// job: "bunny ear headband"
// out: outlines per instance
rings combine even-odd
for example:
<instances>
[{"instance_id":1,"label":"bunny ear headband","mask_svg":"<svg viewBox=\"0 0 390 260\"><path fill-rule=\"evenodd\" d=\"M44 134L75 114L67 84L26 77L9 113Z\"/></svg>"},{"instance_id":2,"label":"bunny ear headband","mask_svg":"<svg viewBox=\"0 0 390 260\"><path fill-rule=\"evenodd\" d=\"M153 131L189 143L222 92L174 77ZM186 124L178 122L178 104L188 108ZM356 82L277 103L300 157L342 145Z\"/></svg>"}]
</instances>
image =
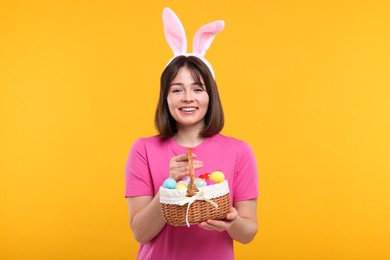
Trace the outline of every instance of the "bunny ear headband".
<instances>
[{"instance_id":1,"label":"bunny ear headband","mask_svg":"<svg viewBox=\"0 0 390 260\"><path fill-rule=\"evenodd\" d=\"M204 62L208 67L211 72L213 77L215 78L214 71L211 65L204 57L207 51L214 39L217 33L223 30L224 26L224 21L220 20L212 22L202 26L195 34L193 41L193 53L187 53L187 43L185 31L183 26L181 22L175 13L169 8L164 8L162 17L163 17L164 32L167 41L175 56L167 63L169 64L175 57L183 55L186 56L194 56L198 58Z\"/></svg>"}]
</instances>

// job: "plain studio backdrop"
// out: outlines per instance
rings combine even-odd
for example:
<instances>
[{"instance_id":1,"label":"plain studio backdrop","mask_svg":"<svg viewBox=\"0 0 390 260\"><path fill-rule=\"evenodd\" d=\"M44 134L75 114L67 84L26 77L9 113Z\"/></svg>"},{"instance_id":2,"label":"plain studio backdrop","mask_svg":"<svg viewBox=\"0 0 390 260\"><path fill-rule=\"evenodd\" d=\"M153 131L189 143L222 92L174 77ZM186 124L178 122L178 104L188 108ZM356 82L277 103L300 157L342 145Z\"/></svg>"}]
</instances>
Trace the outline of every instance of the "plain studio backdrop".
<instances>
[{"instance_id":1,"label":"plain studio backdrop","mask_svg":"<svg viewBox=\"0 0 390 260\"><path fill-rule=\"evenodd\" d=\"M190 48L194 33L202 24L219 19L225 20L226 28L215 39L205 58L213 64L226 116L226 125L222 134L234 136L251 144L259 166L260 196L258 201L259 233L251 245L236 244L236 259L263 259L267 260L390 259L390 91L390 5L388 1L307 0L241 1L208 0L190 1L103 1L89 0L29 1L7 0L0 3L0 258L5 260L34 259L134 259L138 248L128 225L127 203L123 196L125 164L130 147L136 138L156 134L153 119L158 96L160 75L172 54L164 38L161 15L164 7L170 6L184 23Z\"/></svg>"}]
</instances>

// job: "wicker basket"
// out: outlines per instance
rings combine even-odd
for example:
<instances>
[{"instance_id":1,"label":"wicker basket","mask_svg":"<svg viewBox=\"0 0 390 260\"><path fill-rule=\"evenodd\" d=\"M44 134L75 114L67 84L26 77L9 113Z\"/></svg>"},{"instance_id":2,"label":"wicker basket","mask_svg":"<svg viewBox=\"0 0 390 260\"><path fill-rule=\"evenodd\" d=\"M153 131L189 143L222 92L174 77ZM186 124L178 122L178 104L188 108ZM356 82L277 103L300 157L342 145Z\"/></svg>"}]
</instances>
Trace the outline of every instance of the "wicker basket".
<instances>
[{"instance_id":1,"label":"wicker basket","mask_svg":"<svg viewBox=\"0 0 390 260\"><path fill-rule=\"evenodd\" d=\"M196 188L194 182L194 174L191 149L188 147L188 156L190 168L190 182L187 190L177 190L160 187L160 202L162 215L168 224L175 226L188 226L198 224L206 220L211 219L220 220L224 219L231 206L230 205L230 196L228 184L226 180L221 183L216 184L199 188Z\"/></svg>"}]
</instances>

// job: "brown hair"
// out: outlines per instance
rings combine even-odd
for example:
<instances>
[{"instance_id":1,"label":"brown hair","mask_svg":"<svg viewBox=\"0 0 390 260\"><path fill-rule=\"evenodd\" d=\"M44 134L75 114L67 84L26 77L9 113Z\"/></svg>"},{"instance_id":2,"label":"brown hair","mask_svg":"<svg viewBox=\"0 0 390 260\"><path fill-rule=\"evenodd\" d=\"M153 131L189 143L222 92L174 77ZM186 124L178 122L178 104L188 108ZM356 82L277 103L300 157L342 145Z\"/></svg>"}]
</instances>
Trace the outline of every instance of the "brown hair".
<instances>
[{"instance_id":1,"label":"brown hair","mask_svg":"<svg viewBox=\"0 0 390 260\"><path fill-rule=\"evenodd\" d=\"M207 112L204 118L205 122L205 126L200 133L200 136L205 137L210 137L220 132L224 125L224 115L216 83L210 71L205 63L198 58L193 56L178 56L172 60L162 73L160 81L160 94L155 116L155 125L161 137L166 138L174 136L178 131L175 120L170 113L167 102L167 97L170 89L170 85L182 67L188 68L192 73L193 78L198 82L202 78L205 84L207 93L209 96L209 103Z\"/></svg>"}]
</instances>

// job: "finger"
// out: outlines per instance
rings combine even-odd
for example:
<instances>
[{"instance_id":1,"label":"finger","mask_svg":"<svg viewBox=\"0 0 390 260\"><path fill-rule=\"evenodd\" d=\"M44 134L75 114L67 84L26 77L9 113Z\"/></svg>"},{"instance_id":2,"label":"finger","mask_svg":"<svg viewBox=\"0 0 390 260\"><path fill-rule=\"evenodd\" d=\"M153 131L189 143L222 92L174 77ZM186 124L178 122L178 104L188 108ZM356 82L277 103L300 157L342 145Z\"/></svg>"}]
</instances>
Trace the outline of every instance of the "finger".
<instances>
[{"instance_id":1,"label":"finger","mask_svg":"<svg viewBox=\"0 0 390 260\"><path fill-rule=\"evenodd\" d=\"M226 219L231 221L236 219L237 218L237 214L231 213L229 213L226 215Z\"/></svg>"},{"instance_id":2,"label":"finger","mask_svg":"<svg viewBox=\"0 0 390 260\"><path fill-rule=\"evenodd\" d=\"M197 164L202 165L203 163L203 161L197 160L193 160L193 165Z\"/></svg>"},{"instance_id":3,"label":"finger","mask_svg":"<svg viewBox=\"0 0 390 260\"><path fill-rule=\"evenodd\" d=\"M185 162L177 162L171 165L171 168L174 169L175 167L179 168L183 168L179 170L189 170L189 165L188 161ZM196 160L198 161L193 161L193 167L196 169L198 169L202 167L204 162Z\"/></svg>"},{"instance_id":4,"label":"finger","mask_svg":"<svg viewBox=\"0 0 390 260\"><path fill-rule=\"evenodd\" d=\"M189 175L191 173L188 171L183 171L185 172L180 172L178 175L178 180L180 180L184 178L184 177Z\"/></svg>"},{"instance_id":5,"label":"finger","mask_svg":"<svg viewBox=\"0 0 390 260\"><path fill-rule=\"evenodd\" d=\"M213 227L206 222L202 222L199 224L199 228L200 227L207 230L215 230Z\"/></svg>"},{"instance_id":6,"label":"finger","mask_svg":"<svg viewBox=\"0 0 390 260\"><path fill-rule=\"evenodd\" d=\"M171 161L179 162L184 161L188 161L188 155L186 154L181 154L176 156L175 156L171 158Z\"/></svg>"},{"instance_id":7,"label":"finger","mask_svg":"<svg viewBox=\"0 0 390 260\"><path fill-rule=\"evenodd\" d=\"M226 219L229 220L234 220L238 217L238 213L235 211L233 212L228 212L226 216Z\"/></svg>"},{"instance_id":8,"label":"finger","mask_svg":"<svg viewBox=\"0 0 390 260\"><path fill-rule=\"evenodd\" d=\"M184 166L180 166L176 167L177 171L180 173L184 172L185 171L189 171L189 169L190 169L188 165L182 165Z\"/></svg>"},{"instance_id":9,"label":"finger","mask_svg":"<svg viewBox=\"0 0 390 260\"><path fill-rule=\"evenodd\" d=\"M177 162L173 164L172 167L182 168L187 167L189 166L188 162Z\"/></svg>"},{"instance_id":10,"label":"finger","mask_svg":"<svg viewBox=\"0 0 390 260\"><path fill-rule=\"evenodd\" d=\"M218 227L222 225L223 221L213 220L209 219L208 221L207 219L207 224L209 224L211 226Z\"/></svg>"},{"instance_id":11,"label":"finger","mask_svg":"<svg viewBox=\"0 0 390 260\"><path fill-rule=\"evenodd\" d=\"M187 153L179 155L172 157L171 161L173 159L174 161L179 162L184 161L188 161L188 154ZM197 156L194 154L192 154L192 157L194 158Z\"/></svg>"},{"instance_id":12,"label":"finger","mask_svg":"<svg viewBox=\"0 0 390 260\"><path fill-rule=\"evenodd\" d=\"M199 162L193 164L193 168L195 169L199 169L203 167L203 162L199 161Z\"/></svg>"},{"instance_id":13,"label":"finger","mask_svg":"<svg viewBox=\"0 0 390 260\"><path fill-rule=\"evenodd\" d=\"M230 226L228 225L222 221L211 220L207 220L207 225L204 226L209 230L223 231L227 229Z\"/></svg>"}]
</instances>

